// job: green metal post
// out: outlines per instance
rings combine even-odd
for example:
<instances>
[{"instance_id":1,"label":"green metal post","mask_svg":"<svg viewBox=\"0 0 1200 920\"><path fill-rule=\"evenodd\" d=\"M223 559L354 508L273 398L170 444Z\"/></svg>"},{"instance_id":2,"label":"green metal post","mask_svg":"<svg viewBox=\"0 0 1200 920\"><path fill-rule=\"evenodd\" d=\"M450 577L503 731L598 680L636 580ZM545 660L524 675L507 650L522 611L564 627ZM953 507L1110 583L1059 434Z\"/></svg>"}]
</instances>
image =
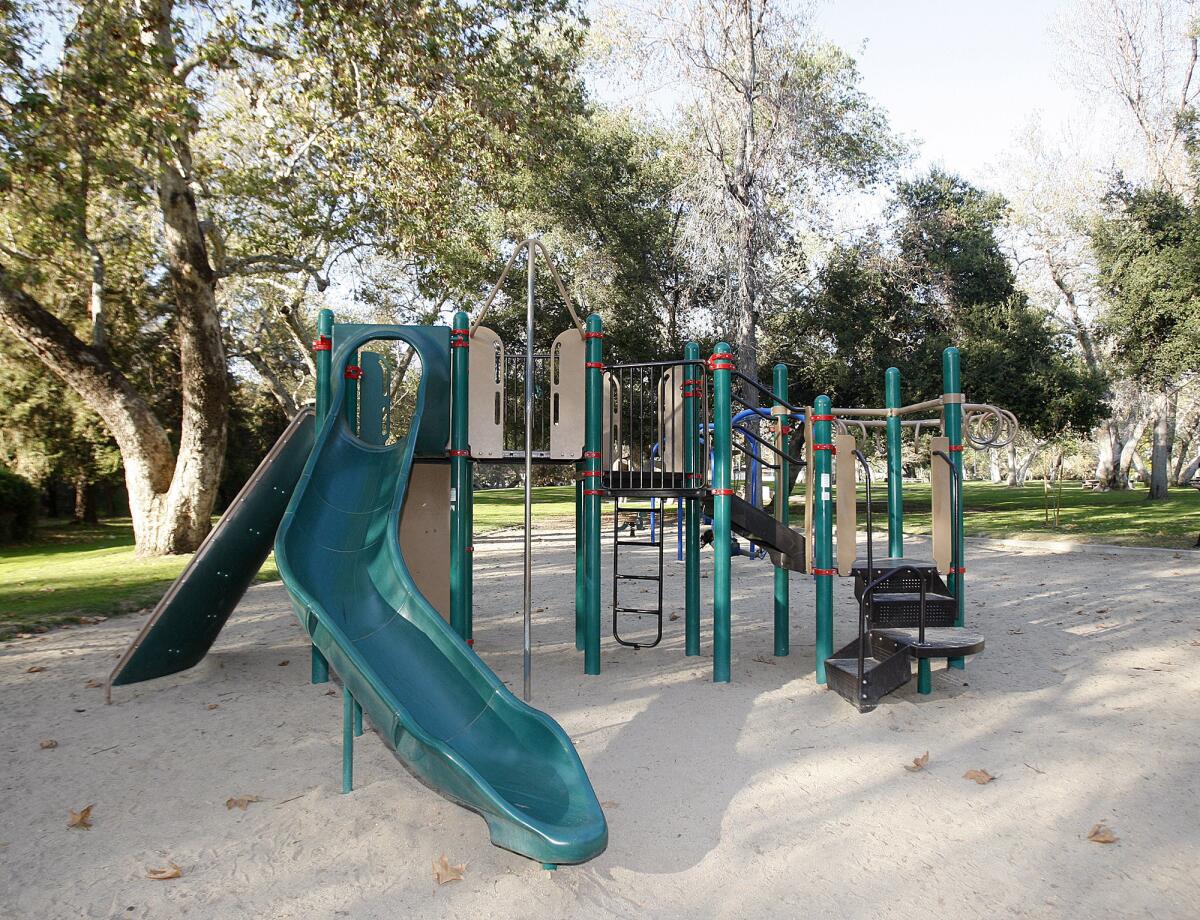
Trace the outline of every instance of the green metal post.
<instances>
[{"instance_id":1,"label":"green metal post","mask_svg":"<svg viewBox=\"0 0 1200 920\"><path fill-rule=\"evenodd\" d=\"M352 790L353 782L353 747L354 743L353 718L354 699L348 687L343 686L343 735L342 794L348 793Z\"/></svg>"},{"instance_id":2,"label":"green metal post","mask_svg":"<svg viewBox=\"0 0 1200 920\"><path fill-rule=\"evenodd\" d=\"M454 313L451 340L451 407L450 414L451 518L450 590L451 626L464 640L468 640L467 579L466 548L468 544L466 504L469 490L469 416L468 393L469 357L469 318L464 311Z\"/></svg>"},{"instance_id":3,"label":"green metal post","mask_svg":"<svg viewBox=\"0 0 1200 920\"><path fill-rule=\"evenodd\" d=\"M815 468L810 485L814 490L814 537L813 572L816 582L816 678L818 684L827 684L825 661L833 654L833 575L832 527L833 521L831 497L832 437L832 406L828 396L820 395L813 405L813 460Z\"/></svg>"},{"instance_id":4,"label":"green metal post","mask_svg":"<svg viewBox=\"0 0 1200 920\"><path fill-rule=\"evenodd\" d=\"M585 674L598 675L601 669L600 654L600 563L601 542L600 537L602 478L601 470L603 391L603 324L599 315L591 314L587 321L585 385L584 506L586 573L586 603Z\"/></svg>"},{"instance_id":5,"label":"green metal post","mask_svg":"<svg viewBox=\"0 0 1200 920\"><path fill-rule=\"evenodd\" d=\"M789 579L788 570L776 566L774 573L774 654L778 656L787 656L790 650L789 633ZM789 477L788 464L781 456L775 459L779 467L775 471L775 518L786 526L789 522ZM773 392L776 397L786 402L788 397L787 365L780 363L773 368ZM789 437L790 417L785 414L775 414L775 420L779 427L776 443L781 454L786 454ZM774 411L779 412L784 410L777 406Z\"/></svg>"},{"instance_id":6,"label":"green metal post","mask_svg":"<svg viewBox=\"0 0 1200 920\"><path fill-rule=\"evenodd\" d=\"M888 543L890 558L904 558L903 532L902 459L901 455L902 437L901 418L897 415L890 415L886 422L887 454ZM885 406L889 409L901 408L901 380L899 368L892 367L887 369L885 376Z\"/></svg>"},{"instance_id":7,"label":"green metal post","mask_svg":"<svg viewBox=\"0 0 1200 920\"><path fill-rule=\"evenodd\" d=\"M360 703L354 699L353 712L353 733L356 738L363 734L362 721L362 708Z\"/></svg>"},{"instance_id":8,"label":"green metal post","mask_svg":"<svg viewBox=\"0 0 1200 920\"><path fill-rule=\"evenodd\" d=\"M464 526L466 543L464 561L465 565L464 588L466 597L465 606L467 629L466 636L468 644L474 646L473 629L473 563L474 557L473 534L473 509L474 461L468 457L466 467L466 485L463 497L465 522Z\"/></svg>"},{"instance_id":9,"label":"green metal post","mask_svg":"<svg viewBox=\"0 0 1200 920\"><path fill-rule=\"evenodd\" d=\"M712 485L714 511L713 518L714 575L713 582L713 682L729 682L731 678L731 562L730 554L732 493L731 478L732 415L731 406L731 372L734 368L730 346L723 341L716 345L710 364L713 369L713 439L714 451Z\"/></svg>"},{"instance_id":10,"label":"green metal post","mask_svg":"<svg viewBox=\"0 0 1200 920\"><path fill-rule=\"evenodd\" d=\"M348 425L353 433L358 434L359 430L358 421L358 399L359 381L361 377L360 356L356 351L348 360L344 374L346 383L344 400L345 416Z\"/></svg>"},{"instance_id":11,"label":"green metal post","mask_svg":"<svg viewBox=\"0 0 1200 920\"><path fill-rule=\"evenodd\" d=\"M583 651L585 647L586 625L586 579L584 507L584 479L583 475L584 463L575 463L576 480L575 487L575 643L577 651Z\"/></svg>"},{"instance_id":12,"label":"green metal post","mask_svg":"<svg viewBox=\"0 0 1200 920\"><path fill-rule=\"evenodd\" d=\"M319 431L330 411L331 393L331 373L333 318L333 310L321 309L318 318L318 336L314 344L316 371L316 426ZM313 645L311 649L311 683L316 684L329 682L329 665L322 653Z\"/></svg>"},{"instance_id":13,"label":"green metal post","mask_svg":"<svg viewBox=\"0 0 1200 920\"><path fill-rule=\"evenodd\" d=\"M700 587L699 502L693 498L687 498L684 503L685 527L685 656L696 656L700 655ZM705 374L700 363L684 365L684 461L685 483L690 488L702 487L698 426L704 422L699 417L702 404L699 400L703 390ZM689 361L700 362L700 349L698 343L690 342L685 345L684 358Z\"/></svg>"},{"instance_id":14,"label":"green metal post","mask_svg":"<svg viewBox=\"0 0 1200 920\"><path fill-rule=\"evenodd\" d=\"M960 355L957 347L947 347L943 353L943 421L944 433L949 443L949 453L961 484L962 470L962 397ZM963 526L964 491L960 489L956 518L952 523L955 544L954 553L959 569L949 575L948 585L957 598L956 626L965 626L965 542ZM959 669L965 669L965 660L959 656L949 659L949 666Z\"/></svg>"}]
</instances>

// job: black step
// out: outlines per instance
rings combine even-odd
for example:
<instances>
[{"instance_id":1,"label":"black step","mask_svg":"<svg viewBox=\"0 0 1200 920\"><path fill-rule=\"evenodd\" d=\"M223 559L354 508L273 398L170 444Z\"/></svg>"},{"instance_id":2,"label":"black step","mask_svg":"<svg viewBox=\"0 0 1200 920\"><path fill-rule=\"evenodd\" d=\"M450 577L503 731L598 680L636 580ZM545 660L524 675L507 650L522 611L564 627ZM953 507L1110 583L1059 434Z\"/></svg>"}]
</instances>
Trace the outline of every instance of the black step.
<instances>
[{"instance_id":1,"label":"black step","mask_svg":"<svg viewBox=\"0 0 1200 920\"><path fill-rule=\"evenodd\" d=\"M877 628L872 630L872 648L876 653L889 654L895 651L904 650L913 657L922 658L964 657L982 652L985 645L985 637L964 627L926 627L924 643L919 640L919 630L915 628Z\"/></svg>"},{"instance_id":2,"label":"black step","mask_svg":"<svg viewBox=\"0 0 1200 920\"><path fill-rule=\"evenodd\" d=\"M877 589L871 613L871 624L876 627L917 628L920 624L920 592L887 592ZM925 623L926 627L952 627L957 619L957 604L952 595L931 592L926 594ZM887 586L887 581L880 588Z\"/></svg>"},{"instance_id":3,"label":"black step","mask_svg":"<svg viewBox=\"0 0 1200 920\"><path fill-rule=\"evenodd\" d=\"M828 686L852 704L861 712L872 711L881 699L911 679L911 666L907 650L902 647L877 657L873 654L865 657L863 675L861 683L858 674L858 656L859 640L856 639L825 661ZM870 651L877 651L873 646Z\"/></svg>"},{"instance_id":4,"label":"black step","mask_svg":"<svg viewBox=\"0 0 1200 920\"><path fill-rule=\"evenodd\" d=\"M873 570L868 576L866 560L856 560L851 570L855 578L855 599L861 599L862 594L869 583L883 576L891 570L906 566L917 569L906 568L887 578L875 588L876 594L919 594L923 580L927 593L950 596L951 592L937 571L936 564L925 560L886 558L873 560Z\"/></svg>"},{"instance_id":5,"label":"black step","mask_svg":"<svg viewBox=\"0 0 1200 920\"><path fill-rule=\"evenodd\" d=\"M731 498L731 530L764 548L776 566L799 572L806 572L805 540L803 534L781 523L766 511L733 494ZM704 502L706 512L712 516L714 504L710 495Z\"/></svg>"}]
</instances>

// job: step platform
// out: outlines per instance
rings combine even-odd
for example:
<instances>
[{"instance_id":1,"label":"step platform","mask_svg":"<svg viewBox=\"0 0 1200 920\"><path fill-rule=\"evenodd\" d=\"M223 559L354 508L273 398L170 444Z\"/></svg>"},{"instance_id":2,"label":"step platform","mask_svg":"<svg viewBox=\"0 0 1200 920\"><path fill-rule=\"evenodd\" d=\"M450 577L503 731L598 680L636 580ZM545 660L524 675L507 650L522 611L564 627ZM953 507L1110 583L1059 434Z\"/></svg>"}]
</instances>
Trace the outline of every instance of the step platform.
<instances>
[{"instance_id":1,"label":"step platform","mask_svg":"<svg viewBox=\"0 0 1200 920\"><path fill-rule=\"evenodd\" d=\"M924 642L919 641L919 628L878 627L871 631L872 650L879 654L889 654L903 648L914 658L966 657L982 652L985 646L985 636L964 627L926 627Z\"/></svg>"},{"instance_id":2,"label":"step platform","mask_svg":"<svg viewBox=\"0 0 1200 920\"><path fill-rule=\"evenodd\" d=\"M863 663L863 675L860 683L858 671L858 656L859 642L857 638L825 661L828 686L862 712L872 711L882 698L912 679L910 659L906 649L897 647L889 651L882 648L876 649L873 643L866 651Z\"/></svg>"}]
</instances>

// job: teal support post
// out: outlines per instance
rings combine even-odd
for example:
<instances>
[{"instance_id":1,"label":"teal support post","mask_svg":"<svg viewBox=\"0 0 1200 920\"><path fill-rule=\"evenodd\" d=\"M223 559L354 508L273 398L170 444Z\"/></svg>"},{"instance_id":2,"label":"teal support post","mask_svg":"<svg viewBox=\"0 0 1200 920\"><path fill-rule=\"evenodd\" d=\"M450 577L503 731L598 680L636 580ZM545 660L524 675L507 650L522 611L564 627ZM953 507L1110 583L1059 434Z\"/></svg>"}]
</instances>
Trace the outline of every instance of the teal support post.
<instances>
[{"instance_id":1,"label":"teal support post","mask_svg":"<svg viewBox=\"0 0 1200 920\"><path fill-rule=\"evenodd\" d=\"M789 522L789 475L788 464L785 459L789 437L790 419L785 406L776 404L772 409L777 426L776 446L780 456L776 458L774 506L776 519L786 526ZM774 569L774 655L787 656L790 650L789 631L789 572L780 566ZM773 393L780 400L787 402L788 396L787 366L781 363L774 366L773 373Z\"/></svg>"},{"instance_id":2,"label":"teal support post","mask_svg":"<svg viewBox=\"0 0 1200 920\"><path fill-rule=\"evenodd\" d=\"M353 714L355 702L349 688L343 686L343 732L342 793L349 793L353 786L353 752L354 738L353 725L354 721Z\"/></svg>"},{"instance_id":3,"label":"teal support post","mask_svg":"<svg viewBox=\"0 0 1200 920\"><path fill-rule=\"evenodd\" d=\"M886 422L887 458L888 555L892 558L904 558L903 532L902 455L902 429L901 418L897 415L890 415ZM901 408L901 380L899 368L892 367L887 369L885 376L885 406L889 409Z\"/></svg>"},{"instance_id":4,"label":"teal support post","mask_svg":"<svg viewBox=\"0 0 1200 920\"><path fill-rule=\"evenodd\" d=\"M361 704L356 700L354 700L353 709L353 733L355 737L359 737L363 734L362 719L363 714Z\"/></svg>"},{"instance_id":5,"label":"teal support post","mask_svg":"<svg viewBox=\"0 0 1200 920\"><path fill-rule=\"evenodd\" d=\"M362 375L359 352L354 352L348 359L344 374L346 382L344 393L344 404L346 421L351 431L357 435L359 431L358 418L358 403L359 381Z\"/></svg>"},{"instance_id":6,"label":"teal support post","mask_svg":"<svg viewBox=\"0 0 1200 920\"><path fill-rule=\"evenodd\" d=\"M962 451L963 445L961 367L959 350L955 347L947 347L943 353L943 430L949 443L948 453L957 472L958 482L962 482ZM965 583L964 490L960 489L956 512L956 519L951 523L954 543L954 556L957 560L958 569L950 574L948 585L957 599L956 626L965 626ZM949 667L965 669L965 660L959 656L948 660Z\"/></svg>"},{"instance_id":7,"label":"teal support post","mask_svg":"<svg viewBox=\"0 0 1200 920\"><path fill-rule=\"evenodd\" d=\"M328 309L321 309L318 316L318 335L313 344L316 369L316 430L321 430L330 410L331 396L331 368L332 352L333 312ZM316 684L329 682L329 665L322 653L313 644L310 648L311 656L311 683Z\"/></svg>"},{"instance_id":8,"label":"teal support post","mask_svg":"<svg viewBox=\"0 0 1200 920\"><path fill-rule=\"evenodd\" d=\"M454 313L450 345L451 355L450 459L451 475L450 537L450 598L451 628L466 641L468 637L467 572L466 548L469 542L467 530L467 494L471 488L469 478L469 415L468 392L469 358L469 318L464 311Z\"/></svg>"},{"instance_id":9,"label":"teal support post","mask_svg":"<svg viewBox=\"0 0 1200 920\"><path fill-rule=\"evenodd\" d=\"M603 398L603 323L598 314L588 316L586 327L584 479L583 485L586 571L586 600L585 675L598 675L601 669L600 654L600 537L602 484L601 453Z\"/></svg>"},{"instance_id":10,"label":"teal support post","mask_svg":"<svg viewBox=\"0 0 1200 920\"><path fill-rule=\"evenodd\" d=\"M827 684L826 661L833 654L833 578L835 571L833 566L832 533L831 470L833 448L831 434L833 416L831 402L827 396L821 394L813 405L813 460L815 468L810 487L814 489L814 536L813 573L816 583L816 679L818 684Z\"/></svg>"},{"instance_id":11,"label":"teal support post","mask_svg":"<svg viewBox=\"0 0 1200 920\"><path fill-rule=\"evenodd\" d=\"M576 481L575 486L575 644L577 651L584 651L586 631L586 565L584 548L586 535L584 521L584 466L582 462L575 464Z\"/></svg>"},{"instance_id":12,"label":"teal support post","mask_svg":"<svg viewBox=\"0 0 1200 920\"><path fill-rule=\"evenodd\" d=\"M467 628L466 638L469 645L474 645L473 628L473 563L474 557L473 534L473 507L474 461L468 457L466 467L466 487L464 495L465 537L466 543L464 560L465 564L465 608Z\"/></svg>"},{"instance_id":13,"label":"teal support post","mask_svg":"<svg viewBox=\"0 0 1200 920\"><path fill-rule=\"evenodd\" d=\"M694 363L684 365L684 447L683 456L686 485L691 489L703 486L703 478L699 471L702 467L699 440L699 426L704 420L699 418L705 377L704 367L700 363L700 349L698 343L690 342L685 345L684 358ZM700 511L698 499L688 498L684 500L685 550L685 656L696 656L700 655Z\"/></svg>"},{"instance_id":14,"label":"teal support post","mask_svg":"<svg viewBox=\"0 0 1200 920\"><path fill-rule=\"evenodd\" d=\"M731 559L730 555L732 490L731 483L732 414L731 407L731 372L734 368L730 346L724 342L719 342L709 363L713 371L713 441L714 451L712 481L714 554L713 601L713 681L725 683L731 680Z\"/></svg>"}]
</instances>

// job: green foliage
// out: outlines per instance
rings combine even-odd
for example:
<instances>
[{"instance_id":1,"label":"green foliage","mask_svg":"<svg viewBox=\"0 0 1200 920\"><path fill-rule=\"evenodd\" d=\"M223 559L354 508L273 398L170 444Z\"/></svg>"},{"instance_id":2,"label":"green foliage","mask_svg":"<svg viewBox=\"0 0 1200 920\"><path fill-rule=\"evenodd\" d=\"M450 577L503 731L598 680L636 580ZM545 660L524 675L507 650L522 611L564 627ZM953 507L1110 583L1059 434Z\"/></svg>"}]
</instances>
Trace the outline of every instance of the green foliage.
<instances>
[{"instance_id":1,"label":"green foliage","mask_svg":"<svg viewBox=\"0 0 1200 920\"><path fill-rule=\"evenodd\" d=\"M1104 381L1089 373L1071 351L1070 342L1019 292L995 235L1005 210L1004 202L936 169L929 176L899 185L891 240L876 236L835 248L818 273L814 290L802 294L767 326L771 357L797 366L795 391L803 400L825 391L840 405L882 405L883 371L891 365L901 369L905 401L924 400L942 392L941 351L950 344L961 347L964 385L971 401L995 403L1015 412L1024 427L1040 435L1089 428L1104 410Z\"/></svg>"},{"instance_id":2,"label":"green foliage","mask_svg":"<svg viewBox=\"0 0 1200 920\"><path fill-rule=\"evenodd\" d=\"M38 492L27 480L0 465L0 543L18 542L30 539L34 535L38 513Z\"/></svg>"},{"instance_id":3,"label":"green foliage","mask_svg":"<svg viewBox=\"0 0 1200 920\"><path fill-rule=\"evenodd\" d=\"M1109 213L1093 227L1092 244L1100 269L1100 281L1107 294L1107 305L1102 318L1102 330L1123 369L1149 387L1159 389L1189 372L1200 370L1200 235L1200 210L1173 192L1154 189L1135 189L1119 183L1108 196Z\"/></svg>"}]
</instances>

